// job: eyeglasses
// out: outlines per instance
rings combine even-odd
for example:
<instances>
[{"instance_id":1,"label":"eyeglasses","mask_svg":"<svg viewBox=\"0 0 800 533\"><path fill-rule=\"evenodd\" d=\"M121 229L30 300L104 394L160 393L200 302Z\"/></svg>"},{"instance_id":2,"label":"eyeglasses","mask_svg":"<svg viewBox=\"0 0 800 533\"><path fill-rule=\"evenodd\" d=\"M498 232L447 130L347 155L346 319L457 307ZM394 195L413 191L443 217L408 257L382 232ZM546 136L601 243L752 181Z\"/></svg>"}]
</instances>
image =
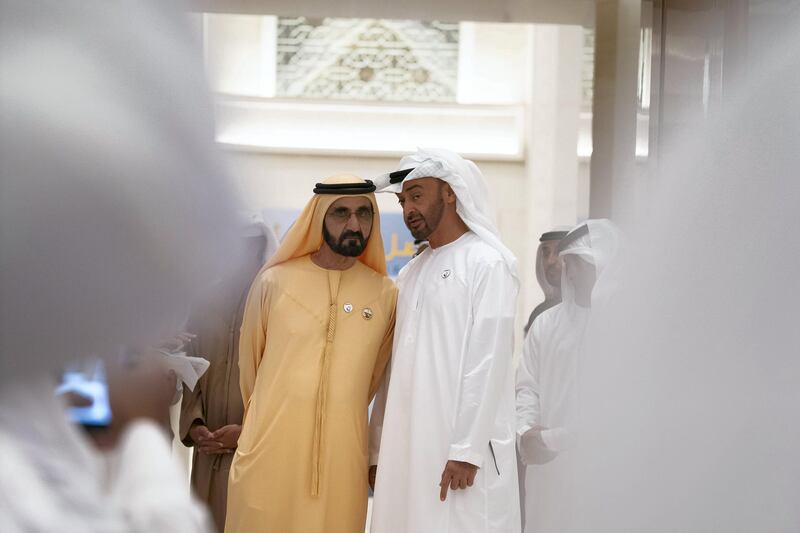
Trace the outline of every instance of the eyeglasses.
<instances>
[{"instance_id":1,"label":"eyeglasses","mask_svg":"<svg viewBox=\"0 0 800 533\"><path fill-rule=\"evenodd\" d=\"M372 222L373 214L372 209L365 207L357 208L355 211L342 207L335 209L328 213L329 217L340 222L347 222L354 214L360 223Z\"/></svg>"}]
</instances>

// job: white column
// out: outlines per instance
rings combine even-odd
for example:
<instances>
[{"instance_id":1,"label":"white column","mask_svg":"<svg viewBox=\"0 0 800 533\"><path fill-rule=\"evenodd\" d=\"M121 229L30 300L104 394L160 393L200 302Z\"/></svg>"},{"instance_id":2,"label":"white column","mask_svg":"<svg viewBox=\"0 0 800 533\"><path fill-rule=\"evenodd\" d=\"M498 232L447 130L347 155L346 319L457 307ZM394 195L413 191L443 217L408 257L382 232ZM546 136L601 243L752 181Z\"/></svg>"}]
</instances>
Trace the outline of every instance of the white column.
<instances>
[{"instance_id":1,"label":"white column","mask_svg":"<svg viewBox=\"0 0 800 533\"><path fill-rule=\"evenodd\" d=\"M267 97L275 96L276 48L276 38L277 18L273 16L260 16L213 14L204 14L204 28L206 55L206 65L211 86L214 91L221 93Z\"/></svg>"},{"instance_id":2,"label":"white column","mask_svg":"<svg viewBox=\"0 0 800 533\"><path fill-rule=\"evenodd\" d=\"M593 114L593 149L591 165L591 213L593 217L610 217L620 222L626 214L623 209L631 204L635 192L636 180L635 157L636 153L637 97L641 17L641 2L637 0L598 0L597 7L595 50L595 72Z\"/></svg>"},{"instance_id":3,"label":"white column","mask_svg":"<svg viewBox=\"0 0 800 533\"><path fill-rule=\"evenodd\" d=\"M528 267L521 274L524 290L519 320L523 325L529 313L544 298L535 277L535 259L539 236L557 225L573 225L577 222L579 205L586 203L579 197L577 144L581 101L581 76L583 29L578 26L534 25L532 33L532 71L529 99L529 127L526 168L528 209L526 234L528 241L525 260L520 262Z\"/></svg>"}]
</instances>

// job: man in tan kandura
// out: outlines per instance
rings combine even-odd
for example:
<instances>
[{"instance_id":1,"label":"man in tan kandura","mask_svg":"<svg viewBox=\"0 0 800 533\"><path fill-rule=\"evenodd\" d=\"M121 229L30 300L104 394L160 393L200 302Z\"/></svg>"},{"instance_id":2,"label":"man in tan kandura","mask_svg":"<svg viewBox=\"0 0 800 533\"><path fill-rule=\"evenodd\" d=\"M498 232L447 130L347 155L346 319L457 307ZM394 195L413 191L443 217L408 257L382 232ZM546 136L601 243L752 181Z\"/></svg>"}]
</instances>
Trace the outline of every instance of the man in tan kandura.
<instances>
[{"instance_id":1,"label":"man in tan kandura","mask_svg":"<svg viewBox=\"0 0 800 533\"><path fill-rule=\"evenodd\" d=\"M194 448L191 475L191 483L196 495L208 504L218 532L223 531L226 515L228 474L241 429L243 406L239 386L238 357L239 333L242 323L246 296L255 276L277 247L277 240L264 222L259 220L246 225L243 236L245 254L241 265L227 278L214 285L207 296L194 306L186 330L192 334L186 347L187 355L206 358L211 365L192 389L184 385L180 419L180 438L185 445Z\"/></svg>"},{"instance_id":2,"label":"man in tan kandura","mask_svg":"<svg viewBox=\"0 0 800 533\"><path fill-rule=\"evenodd\" d=\"M313 196L273 257L256 276L247 299L240 340L240 382L245 409L243 427L230 471L226 533L362 533L365 524L368 482L368 406L384 374L391 351L395 318L396 288L386 275L386 266L373 183L344 174L316 185Z\"/></svg>"}]
</instances>

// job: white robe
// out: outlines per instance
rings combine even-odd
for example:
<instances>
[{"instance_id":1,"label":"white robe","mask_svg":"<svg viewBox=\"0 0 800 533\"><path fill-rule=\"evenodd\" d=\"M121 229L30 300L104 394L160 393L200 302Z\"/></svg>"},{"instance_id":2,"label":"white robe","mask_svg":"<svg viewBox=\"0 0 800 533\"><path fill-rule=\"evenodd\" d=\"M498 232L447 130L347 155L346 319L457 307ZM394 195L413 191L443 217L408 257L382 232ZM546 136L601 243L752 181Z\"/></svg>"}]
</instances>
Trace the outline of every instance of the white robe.
<instances>
[{"instance_id":1,"label":"white robe","mask_svg":"<svg viewBox=\"0 0 800 533\"><path fill-rule=\"evenodd\" d=\"M534 322L525 340L522 357L517 371L516 398L518 446L522 462L527 465L525 480L525 533L562 533L565 515L564 503L576 494L574 467L570 454L576 443L578 430L578 385L584 341L593 311L576 303L574 287L568 279L566 266L562 264L562 303L545 311ZM612 285L603 282L607 270L618 249L618 238L616 230L610 222L603 220L586 221L589 233L568 245L560 254L561 258L569 254L576 255L594 265L597 279L592 292L592 306L596 308L610 290ZM543 428L540 438L536 438L534 432L528 432L535 426Z\"/></svg>"},{"instance_id":2,"label":"white robe","mask_svg":"<svg viewBox=\"0 0 800 533\"><path fill-rule=\"evenodd\" d=\"M514 374L512 362L514 313L517 290L516 281L501 254L470 231L455 242L424 252L408 264L398 277L399 294L393 356L387 382L379 393L371 422L370 462L378 465L371 533L506 533L519 531L519 505L515 450ZM441 474L448 460L464 461L480 466L473 486L463 490L449 491L445 503L439 500Z\"/></svg>"},{"instance_id":3,"label":"white robe","mask_svg":"<svg viewBox=\"0 0 800 533\"><path fill-rule=\"evenodd\" d=\"M517 400L518 434L522 435L536 425L546 428L541 435L542 441L548 450L556 453L567 450L570 446L570 420L574 415L575 404L574 392L578 366L578 358L590 310L576 306L570 307L560 304L547 310L537 318L523 346L523 354L517 372ZM524 463L536 463L536 458L530 457L526 461L525 450L520 449Z\"/></svg>"},{"instance_id":4,"label":"white robe","mask_svg":"<svg viewBox=\"0 0 800 533\"><path fill-rule=\"evenodd\" d=\"M571 477L563 470L569 460L569 450L575 438L573 424L576 406L575 388L578 377L578 359L589 315L589 310L577 307L569 308L559 304L540 315L534 322L524 344L523 353L517 372L517 410L520 459L527 465L525 477L525 533L558 533L560 499L571 491L569 485ZM534 426L544 427L540 441L531 438L526 433Z\"/></svg>"}]
</instances>

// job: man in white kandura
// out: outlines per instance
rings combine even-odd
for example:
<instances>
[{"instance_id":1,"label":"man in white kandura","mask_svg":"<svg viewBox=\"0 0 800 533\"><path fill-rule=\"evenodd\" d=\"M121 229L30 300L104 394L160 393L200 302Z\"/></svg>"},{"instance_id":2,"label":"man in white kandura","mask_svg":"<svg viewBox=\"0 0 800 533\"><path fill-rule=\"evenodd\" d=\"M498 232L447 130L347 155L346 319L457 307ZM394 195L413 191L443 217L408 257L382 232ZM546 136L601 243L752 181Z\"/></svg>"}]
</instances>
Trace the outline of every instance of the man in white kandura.
<instances>
[{"instance_id":1,"label":"man in white kandura","mask_svg":"<svg viewBox=\"0 0 800 533\"><path fill-rule=\"evenodd\" d=\"M562 302L542 313L534 322L525 340L523 354L517 373L517 411L520 459L527 467L525 486L525 532L530 533L558 533L562 531L562 502L574 492L569 471L569 450L575 447L577 416L577 387L583 343L593 308L607 299L601 295L609 293L609 283L601 281L617 253L619 236L615 226L607 220L589 220L579 225L561 239L558 250L562 268Z\"/></svg>"},{"instance_id":2,"label":"man in white kandura","mask_svg":"<svg viewBox=\"0 0 800 533\"><path fill-rule=\"evenodd\" d=\"M401 160L400 169L381 178L382 191L397 193L406 224L416 239L427 239L431 245L402 269L397 281L399 290L396 329L391 366L375 404L371 422L370 475L375 491L371 532L376 533L510 533L519 532L519 505L515 450L513 343L514 312L518 286L514 256L502 243L491 217L486 186L477 165L447 150L422 150Z\"/></svg>"}]
</instances>

